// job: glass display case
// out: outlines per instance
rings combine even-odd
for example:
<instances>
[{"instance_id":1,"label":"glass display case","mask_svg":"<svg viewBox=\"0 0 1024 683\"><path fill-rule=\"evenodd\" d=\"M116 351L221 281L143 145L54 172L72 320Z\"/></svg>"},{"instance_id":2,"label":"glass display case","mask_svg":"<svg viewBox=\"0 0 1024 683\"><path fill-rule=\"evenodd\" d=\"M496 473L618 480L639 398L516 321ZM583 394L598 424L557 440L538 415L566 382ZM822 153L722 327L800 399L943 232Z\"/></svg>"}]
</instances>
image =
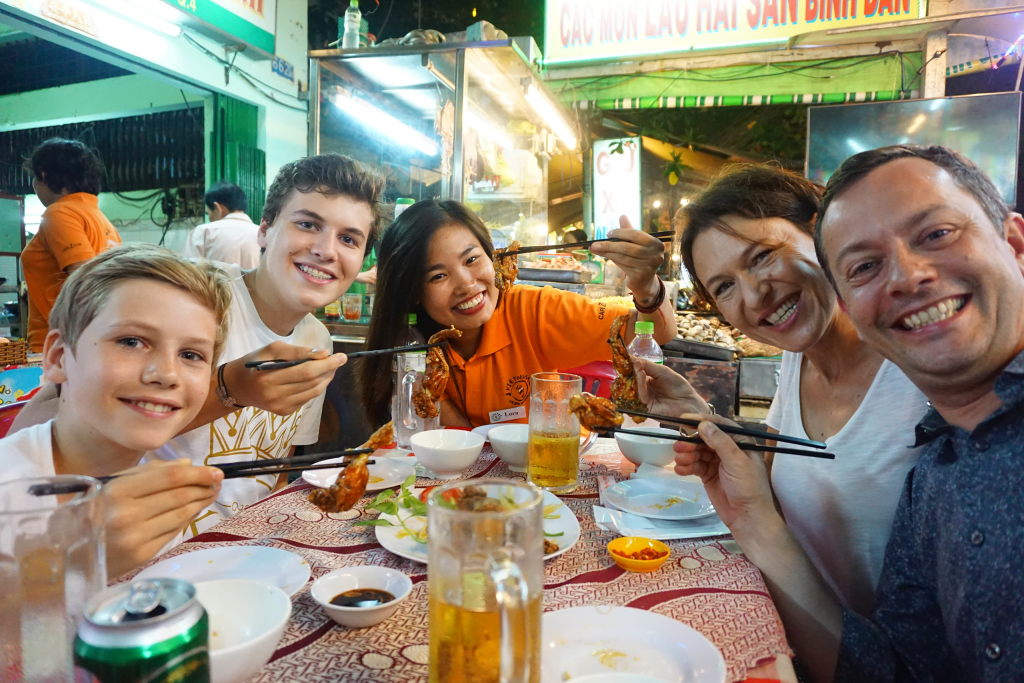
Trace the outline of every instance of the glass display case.
<instances>
[{"instance_id":1,"label":"glass display case","mask_svg":"<svg viewBox=\"0 0 1024 683\"><path fill-rule=\"evenodd\" d=\"M381 169L388 177L387 199L456 199L476 211L490 228L496 248L516 239L525 245L545 244L547 237L547 164L557 145L572 150L578 145L575 119L559 105L519 47L520 38L488 42L311 51L309 153L340 152Z\"/></svg>"}]
</instances>

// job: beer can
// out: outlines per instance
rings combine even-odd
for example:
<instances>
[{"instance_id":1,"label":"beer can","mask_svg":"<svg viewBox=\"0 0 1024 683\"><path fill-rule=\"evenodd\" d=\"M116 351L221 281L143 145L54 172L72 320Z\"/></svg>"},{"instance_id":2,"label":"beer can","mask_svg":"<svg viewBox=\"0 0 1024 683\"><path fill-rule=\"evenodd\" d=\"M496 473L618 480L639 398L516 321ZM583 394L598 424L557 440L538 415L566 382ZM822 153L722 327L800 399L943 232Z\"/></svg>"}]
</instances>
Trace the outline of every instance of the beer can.
<instances>
[{"instance_id":1,"label":"beer can","mask_svg":"<svg viewBox=\"0 0 1024 683\"><path fill-rule=\"evenodd\" d=\"M208 641L209 622L206 612L196 598L195 586L185 581L170 578L140 580L111 587L94 597L88 604L74 644L74 660L76 668L76 680L97 681L101 683L210 683Z\"/></svg>"}]
</instances>

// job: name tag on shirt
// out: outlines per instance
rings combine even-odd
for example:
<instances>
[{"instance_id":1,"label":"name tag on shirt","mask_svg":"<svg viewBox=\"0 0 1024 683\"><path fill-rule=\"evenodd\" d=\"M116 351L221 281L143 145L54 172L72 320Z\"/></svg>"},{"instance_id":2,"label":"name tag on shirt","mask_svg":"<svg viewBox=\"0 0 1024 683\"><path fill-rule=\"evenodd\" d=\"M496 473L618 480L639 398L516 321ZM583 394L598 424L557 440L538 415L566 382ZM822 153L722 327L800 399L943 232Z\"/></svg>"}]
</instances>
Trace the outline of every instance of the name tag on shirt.
<instances>
[{"instance_id":1,"label":"name tag on shirt","mask_svg":"<svg viewBox=\"0 0 1024 683\"><path fill-rule=\"evenodd\" d=\"M518 406L518 407L495 411L489 413L490 422L493 424L510 421L527 417L527 411L525 406Z\"/></svg>"}]
</instances>

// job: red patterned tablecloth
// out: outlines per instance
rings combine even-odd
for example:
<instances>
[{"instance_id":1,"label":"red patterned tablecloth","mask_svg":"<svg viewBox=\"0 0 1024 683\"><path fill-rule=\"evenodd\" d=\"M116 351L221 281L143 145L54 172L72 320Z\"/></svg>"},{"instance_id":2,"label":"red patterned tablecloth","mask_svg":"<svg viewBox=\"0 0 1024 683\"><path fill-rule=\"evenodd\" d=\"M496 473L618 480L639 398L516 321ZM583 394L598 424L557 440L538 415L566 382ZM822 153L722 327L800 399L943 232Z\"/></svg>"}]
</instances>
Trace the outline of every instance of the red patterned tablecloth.
<instances>
[{"instance_id":1,"label":"red patterned tablecloth","mask_svg":"<svg viewBox=\"0 0 1024 683\"><path fill-rule=\"evenodd\" d=\"M204 548L235 544L259 545L286 549L302 555L311 567L313 580L340 567L369 564L391 567L407 573L414 582L412 594L389 620L368 629L347 629L337 625L325 615L309 595L309 583L293 597L293 614L275 656L251 681L352 682L362 681L412 683L426 680L428 655L427 566L394 556L376 543L373 527L353 526L354 520L376 516L363 510L366 496L356 508L345 513L323 514L305 499L311 487L300 480L170 551L163 558ZM609 467L607 454L581 466L581 487L563 499L579 520L582 533L579 544L545 565L544 611L594 604L622 605L654 611L688 624L708 637L722 652L728 666L728 681L794 681L783 627L760 574L729 537L694 541L668 541L673 556L660 570L647 574L628 573L615 565L604 548L615 535L597 528L591 508L597 503L596 478L603 473L623 477L617 467ZM487 448L467 475L518 478Z\"/></svg>"}]
</instances>

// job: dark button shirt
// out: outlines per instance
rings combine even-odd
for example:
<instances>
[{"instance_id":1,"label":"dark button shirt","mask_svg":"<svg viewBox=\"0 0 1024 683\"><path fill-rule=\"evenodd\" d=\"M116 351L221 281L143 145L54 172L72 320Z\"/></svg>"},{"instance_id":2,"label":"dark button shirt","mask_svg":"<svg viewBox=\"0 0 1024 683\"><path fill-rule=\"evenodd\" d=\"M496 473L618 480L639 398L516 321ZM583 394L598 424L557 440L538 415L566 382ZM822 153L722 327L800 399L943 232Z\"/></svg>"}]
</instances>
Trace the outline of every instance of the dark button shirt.
<instances>
[{"instance_id":1,"label":"dark button shirt","mask_svg":"<svg viewBox=\"0 0 1024 683\"><path fill-rule=\"evenodd\" d=\"M989 682L1024 681L1024 351L1009 364L996 382L995 391L1004 404L971 432L950 425L933 409L917 425L918 446L927 444L917 465L908 475L895 517L876 596L876 608L870 620L844 608L842 641L836 675L836 682Z\"/></svg>"}]
</instances>

